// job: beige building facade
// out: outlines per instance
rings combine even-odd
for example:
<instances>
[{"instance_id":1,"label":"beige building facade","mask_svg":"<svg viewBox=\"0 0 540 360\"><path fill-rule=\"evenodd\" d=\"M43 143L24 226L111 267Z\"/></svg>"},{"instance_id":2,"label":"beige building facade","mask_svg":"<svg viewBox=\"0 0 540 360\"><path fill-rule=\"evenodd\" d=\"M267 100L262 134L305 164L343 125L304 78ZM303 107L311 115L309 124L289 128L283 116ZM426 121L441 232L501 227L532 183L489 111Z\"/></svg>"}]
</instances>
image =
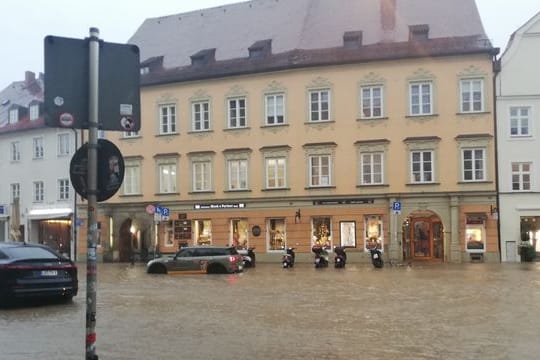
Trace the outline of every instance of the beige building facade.
<instances>
[{"instance_id":1,"label":"beige building facade","mask_svg":"<svg viewBox=\"0 0 540 360\"><path fill-rule=\"evenodd\" d=\"M361 38L370 39L369 31L343 31L339 46L310 50L295 50L273 54L274 41L263 36L245 46L245 57L219 60L219 47L193 53L188 66L165 68L162 56L150 57L141 63L142 129L137 133L107 133L124 155L125 175L121 192L99 207L103 260L126 261L133 252L144 257L158 253L174 253L180 246L198 244L230 245L255 248L259 261L279 261L286 247L295 247L300 261L312 259L311 247L318 242L332 251L335 246L346 246L351 261L368 261L370 246L382 248L386 260L396 263L423 261L438 262L460 262L474 260L499 261L496 208L493 73L492 61L497 51L478 34L430 38L437 25L411 23L402 25L408 32L405 41L365 44ZM400 1L389 1L399 12ZM239 12L240 3L230 8ZM254 6L268 1L252 1Z\"/></svg>"}]
</instances>

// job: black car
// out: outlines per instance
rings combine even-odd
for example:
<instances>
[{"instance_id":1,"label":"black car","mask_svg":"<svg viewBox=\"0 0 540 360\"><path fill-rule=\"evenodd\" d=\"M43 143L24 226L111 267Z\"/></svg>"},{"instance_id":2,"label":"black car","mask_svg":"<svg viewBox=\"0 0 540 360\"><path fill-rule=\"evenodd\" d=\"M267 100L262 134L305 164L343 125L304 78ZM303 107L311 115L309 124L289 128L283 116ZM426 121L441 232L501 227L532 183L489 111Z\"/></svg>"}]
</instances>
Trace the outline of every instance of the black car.
<instances>
[{"instance_id":1,"label":"black car","mask_svg":"<svg viewBox=\"0 0 540 360\"><path fill-rule=\"evenodd\" d=\"M14 303L19 300L56 297L70 300L77 295L78 287L77 267L75 263L59 254L47 246L39 244L16 242L0 242L0 304L7 304Z\"/></svg>"}]
</instances>

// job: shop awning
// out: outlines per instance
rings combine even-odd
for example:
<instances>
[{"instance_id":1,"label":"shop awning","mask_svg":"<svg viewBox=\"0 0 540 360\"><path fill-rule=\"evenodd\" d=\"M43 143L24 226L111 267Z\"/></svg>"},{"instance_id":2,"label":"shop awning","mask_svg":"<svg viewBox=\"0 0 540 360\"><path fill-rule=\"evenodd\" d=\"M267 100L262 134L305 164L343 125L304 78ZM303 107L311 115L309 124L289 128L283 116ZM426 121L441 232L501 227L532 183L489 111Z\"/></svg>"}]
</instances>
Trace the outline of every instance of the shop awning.
<instances>
[{"instance_id":1,"label":"shop awning","mask_svg":"<svg viewBox=\"0 0 540 360\"><path fill-rule=\"evenodd\" d=\"M48 208L46 209L33 209L28 212L27 217L29 219L34 219L32 220L41 219L52 219L70 217L74 211L70 208Z\"/></svg>"}]
</instances>

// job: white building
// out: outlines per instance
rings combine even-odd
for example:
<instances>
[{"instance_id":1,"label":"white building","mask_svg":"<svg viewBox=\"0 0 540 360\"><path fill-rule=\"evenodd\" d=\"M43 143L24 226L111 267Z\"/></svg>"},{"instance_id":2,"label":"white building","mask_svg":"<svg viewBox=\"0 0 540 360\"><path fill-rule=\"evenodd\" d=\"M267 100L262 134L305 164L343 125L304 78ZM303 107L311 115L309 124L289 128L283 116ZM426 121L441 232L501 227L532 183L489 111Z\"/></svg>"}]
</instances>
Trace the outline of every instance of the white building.
<instances>
[{"instance_id":1,"label":"white building","mask_svg":"<svg viewBox=\"0 0 540 360\"><path fill-rule=\"evenodd\" d=\"M511 37L506 49L501 57L501 70L496 79L497 108L498 167L501 258L503 262L519 261L518 247L522 240L522 234L527 234L538 252L540 252L540 68L537 61L540 56L540 13L538 13L516 31Z\"/></svg>"},{"instance_id":2,"label":"white building","mask_svg":"<svg viewBox=\"0 0 540 360\"><path fill-rule=\"evenodd\" d=\"M71 158L80 140L77 140L78 133L71 129L45 128L43 113L43 77L36 78L34 73L26 72L24 81L16 81L0 92L0 189L0 241L15 240L47 244L65 254L73 255L75 234L73 229L75 201L75 193L70 183L69 166Z\"/></svg>"}]
</instances>

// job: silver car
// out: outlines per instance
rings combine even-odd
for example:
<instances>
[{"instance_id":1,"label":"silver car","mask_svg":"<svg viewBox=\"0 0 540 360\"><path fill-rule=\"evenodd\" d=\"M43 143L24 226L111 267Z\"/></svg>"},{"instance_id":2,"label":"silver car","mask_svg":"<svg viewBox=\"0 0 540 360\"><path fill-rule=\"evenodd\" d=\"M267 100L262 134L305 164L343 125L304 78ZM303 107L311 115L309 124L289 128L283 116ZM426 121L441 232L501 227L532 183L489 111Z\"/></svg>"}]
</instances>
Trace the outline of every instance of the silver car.
<instances>
[{"instance_id":1,"label":"silver car","mask_svg":"<svg viewBox=\"0 0 540 360\"><path fill-rule=\"evenodd\" d=\"M225 273L235 273L243 271L243 259L234 247L199 246L187 247L182 248L173 256L160 257L152 260L147 263L147 273L158 274L177 273L181 272L188 273L206 273L210 274Z\"/></svg>"}]
</instances>

